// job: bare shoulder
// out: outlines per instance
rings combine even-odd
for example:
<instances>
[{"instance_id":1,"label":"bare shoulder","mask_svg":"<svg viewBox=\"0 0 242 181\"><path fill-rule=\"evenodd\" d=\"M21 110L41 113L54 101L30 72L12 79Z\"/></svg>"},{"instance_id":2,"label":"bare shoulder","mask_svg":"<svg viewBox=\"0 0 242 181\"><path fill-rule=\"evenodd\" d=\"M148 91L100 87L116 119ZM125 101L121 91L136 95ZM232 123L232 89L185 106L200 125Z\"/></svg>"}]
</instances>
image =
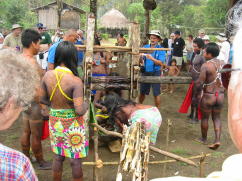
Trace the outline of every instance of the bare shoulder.
<instances>
[{"instance_id":1,"label":"bare shoulder","mask_svg":"<svg viewBox=\"0 0 242 181\"><path fill-rule=\"evenodd\" d=\"M81 79L77 76L73 76L72 78L73 80L73 84L81 84L82 86L83 83Z\"/></svg>"}]
</instances>

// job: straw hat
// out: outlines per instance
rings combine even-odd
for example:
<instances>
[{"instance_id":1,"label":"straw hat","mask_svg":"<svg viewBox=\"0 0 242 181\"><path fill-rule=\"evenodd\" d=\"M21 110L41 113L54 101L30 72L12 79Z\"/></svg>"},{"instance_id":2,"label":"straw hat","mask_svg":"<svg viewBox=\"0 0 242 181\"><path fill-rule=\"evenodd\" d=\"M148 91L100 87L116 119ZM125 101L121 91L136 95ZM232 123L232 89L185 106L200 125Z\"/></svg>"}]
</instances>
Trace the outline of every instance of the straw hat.
<instances>
[{"instance_id":1,"label":"straw hat","mask_svg":"<svg viewBox=\"0 0 242 181\"><path fill-rule=\"evenodd\" d=\"M12 27L11 31L12 30L19 28L22 28L22 26L18 24L13 24Z\"/></svg>"},{"instance_id":2,"label":"straw hat","mask_svg":"<svg viewBox=\"0 0 242 181\"><path fill-rule=\"evenodd\" d=\"M146 35L149 37L151 36L149 35L155 35L159 37L161 39L163 39L159 30L151 30L151 32Z\"/></svg>"},{"instance_id":3,"label":"straw hat","mask_svg":"<svg viewBox=\"0 0 242 181\"><path fill-rule=\"evenodd\" d=\"M226 35L224 33L220 33L215 37L219 40L222 41L226 41L227 39Z\"/></svg>"}]
</instances>

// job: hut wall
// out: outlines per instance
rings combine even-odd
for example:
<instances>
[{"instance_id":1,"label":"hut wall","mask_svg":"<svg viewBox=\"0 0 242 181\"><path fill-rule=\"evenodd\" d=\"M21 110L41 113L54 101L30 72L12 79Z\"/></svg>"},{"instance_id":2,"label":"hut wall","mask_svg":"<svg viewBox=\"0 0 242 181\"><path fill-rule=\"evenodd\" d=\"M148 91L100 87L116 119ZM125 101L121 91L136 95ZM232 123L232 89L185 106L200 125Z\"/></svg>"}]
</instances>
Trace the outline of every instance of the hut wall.
<instances>
[{"instance_id":1,"label":"hut wall","mask_svg":"<svg viewBox=\"0 0 242 181\"><path fill-rule=\"evenodd\" d=\"M45 27L46 26L49 29L56 29L57 27L57 23L58 17L56 9L51 7L51 8L39 10L38 12L39 14L39 22L43 23Z\"/></svg>"},{"instance_id":2,"label":"hut wall","mask_svg":"<svg viewBox=\"0 0 242 181\"><path fill-rule=\"evenodd\" d=\"M64 29L68 29L72 28L75 29L79 29L80 25L80 14L78 12L74 11L65 11L65 12L61 17L61 28Z\"/></svg>"}]
</instances>

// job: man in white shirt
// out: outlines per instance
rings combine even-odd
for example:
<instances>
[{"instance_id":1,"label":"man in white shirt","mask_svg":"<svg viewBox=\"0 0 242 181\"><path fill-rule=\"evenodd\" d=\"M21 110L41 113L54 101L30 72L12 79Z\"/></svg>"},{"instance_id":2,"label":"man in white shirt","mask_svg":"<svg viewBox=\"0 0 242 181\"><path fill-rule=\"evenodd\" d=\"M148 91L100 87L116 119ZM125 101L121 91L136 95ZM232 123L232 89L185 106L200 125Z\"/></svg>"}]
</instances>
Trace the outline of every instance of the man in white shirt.
<instances>
[{"instance_id":1,"label":"man in white shirt","mask_svg":"<svg viewBox=\"0 0 242 181\"><path fill-rule=\"evenodd\" d=\"M227 40L226 35L223 33L218 33L220 34L215 37L217 38L219 43L218 44L220 47L220 53L218 57L216 58L222 61L226 64L228 63L229 57L230 48L230 44Z\"/></svg>"}]
</instances>

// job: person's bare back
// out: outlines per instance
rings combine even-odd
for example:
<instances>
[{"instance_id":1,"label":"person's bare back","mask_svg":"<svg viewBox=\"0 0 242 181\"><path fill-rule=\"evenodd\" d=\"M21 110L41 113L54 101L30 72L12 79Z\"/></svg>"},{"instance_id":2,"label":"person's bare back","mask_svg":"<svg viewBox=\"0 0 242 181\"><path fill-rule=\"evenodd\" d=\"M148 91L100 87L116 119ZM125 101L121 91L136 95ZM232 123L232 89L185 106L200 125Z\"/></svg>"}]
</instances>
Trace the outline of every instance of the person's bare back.
<instances>
[{"instance_id":1,"label":"person's bare back","mask_svg":"<svg viewBox=\"0 0 242 181\"><path fill-rule=\"evenodd\" d=\"M67 73L65 74L64 74L61 80L60 85L62 89L67 96L71 98L75 98L77 96L83 98L83 92L82 94L83 84L80 78L77 77L72 74ZM54 109L71 109L75 107L74 104L74 102L69 100L64 97L58 87L57 87L55 92L54 92L52 100L50 106ZM43 81L42 85L47 89L48 94L47 96L49 101L49 99L57 83L56 75L55 74L55 70L51 70L46 73L43 79ZM79 89L79 93L78 95L74 95L74 91L77 89ZM63 73L64 72L57 72L58 76L60 77Z\"/></svg>"}]
</instances>

